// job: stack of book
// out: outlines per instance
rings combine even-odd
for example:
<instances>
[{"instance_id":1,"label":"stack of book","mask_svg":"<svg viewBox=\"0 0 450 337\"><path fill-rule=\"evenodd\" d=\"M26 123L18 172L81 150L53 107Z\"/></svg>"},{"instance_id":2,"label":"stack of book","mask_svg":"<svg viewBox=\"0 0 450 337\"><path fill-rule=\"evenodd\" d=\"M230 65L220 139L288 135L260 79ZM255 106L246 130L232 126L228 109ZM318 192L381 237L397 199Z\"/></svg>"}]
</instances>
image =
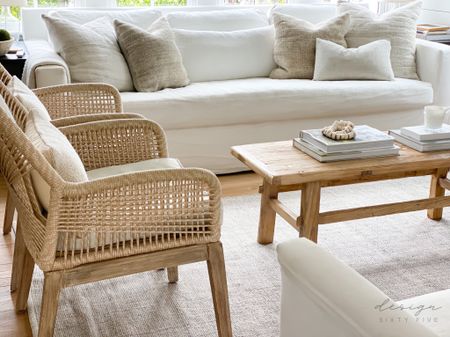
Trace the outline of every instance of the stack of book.
<instances>
[{"instance_id":1,"label":"stack of book","mask_svg":"<svg viewBox=\"0 0 450 337\"><path fill-rule=\"evenodd\" d=\"M361 125L354 128L356 136L353 140L333 140L328 138L323 135L321 129L305 130L301 131L299 137L293 140L293 146L297 148L320 162L330 162L344 160L373 158L374 157L393 156L399 154L399 148L394 145L394 138L385 133L366 125Z\"/></svg>"},{"instance_id":2,"label":"stack of book","mask_svg":"<svg viewBox=\"0 0 450 337\"><path fill-rule=\"evenodd\" d=\"M399 142L420 152L425 152L443 150L450 150L450 125L444 123L441 129L429 129L424 126L405 127L398 130L390 130L389 133L391 135Z\"/></svg>"},{"instance_id":3,"label":"stack of book","mask_svg":"<svg viewBox=\"0 0 450 337\"><path fill-rule=\"evenodd\" d=\"M441 43L450 43L450 27L446 26L426 24L418 24L417 27L417 38L418 38Z\"/></svg>"}]
</instances>

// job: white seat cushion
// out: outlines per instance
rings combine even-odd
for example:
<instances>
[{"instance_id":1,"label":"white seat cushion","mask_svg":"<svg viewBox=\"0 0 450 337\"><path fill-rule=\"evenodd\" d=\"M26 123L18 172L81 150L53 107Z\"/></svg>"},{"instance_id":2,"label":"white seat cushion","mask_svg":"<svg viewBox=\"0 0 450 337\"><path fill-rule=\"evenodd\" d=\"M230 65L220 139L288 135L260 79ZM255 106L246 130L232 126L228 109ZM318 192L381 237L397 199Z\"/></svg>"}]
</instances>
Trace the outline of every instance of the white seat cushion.
<instances>
[{"instance_id":1,"label":"white seat cushion","mask_svg":"<svg viewBox=\"0 0 450 337\"><path fill-rule=\"evenodd\" d=\"M93 180L129 173L136 172L149 171L147 170L167 169L182 168L182 166L178 159L172 158L160 158L158 159L154 159L121 165L111 166L97 169L86 172L89 180Z\"/></svg>"},{"instance_id":2,"label":"white seat cushion","mask_svg":"<svg viewBox=\"0 0 450 337\"><path fill-rule=\"evenodd\" d=\"M154 93L121 93L125 111L139 113L161 124L166 130L199 127L218 126L316 118L335 117L357 115L366 115L422 109L424 105L431 104L433 100L433 92L430 84L414 80L398 79L391 81L341 81L277 80L266 78L247 79L194 83L184 88L168 89Z\"/></svg>"},{"instance_id":3,"label":"white seat cushion","mask_svg":"<svg viewBox=\"0 0 450 337\"><path fill-rule=\"evenodd\" d=\"M405 307L411 307L416 308L422 305L426 308L435 307L424 310L415 317L420 320L420 322L431 330L440 337L450 337L450 289L432 293L408 299L396 303L401 304ZM407 310L414 314L418 312L418 310Z\"/></svg>"}]
</instances>

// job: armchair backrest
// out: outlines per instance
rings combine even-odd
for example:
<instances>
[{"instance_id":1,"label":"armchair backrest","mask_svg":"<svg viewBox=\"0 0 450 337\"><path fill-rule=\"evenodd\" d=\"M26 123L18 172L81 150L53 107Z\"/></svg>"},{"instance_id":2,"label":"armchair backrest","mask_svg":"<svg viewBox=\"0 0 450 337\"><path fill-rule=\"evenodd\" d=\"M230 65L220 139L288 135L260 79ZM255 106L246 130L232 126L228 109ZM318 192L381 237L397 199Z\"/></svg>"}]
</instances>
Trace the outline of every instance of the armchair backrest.
<instances>
[{"instance_id":1,"label":"armchair backrest","mask_svg":"<svg viewBox=\"0 0 450 337\"><path fill-rule=\"evenodd\" d=\"M0 64L0 81L6 85L11 81L12 77L10 73L6 70L2 64Z\"/></svg>"}]
</instances>

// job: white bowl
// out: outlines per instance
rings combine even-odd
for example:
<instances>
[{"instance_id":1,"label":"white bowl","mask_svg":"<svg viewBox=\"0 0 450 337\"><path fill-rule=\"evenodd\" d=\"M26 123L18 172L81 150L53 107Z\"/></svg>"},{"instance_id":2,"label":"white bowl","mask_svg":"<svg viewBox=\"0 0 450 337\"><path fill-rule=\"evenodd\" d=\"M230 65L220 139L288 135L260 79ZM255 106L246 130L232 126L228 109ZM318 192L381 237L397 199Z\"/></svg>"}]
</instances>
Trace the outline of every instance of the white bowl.
<instances>
[{"instance_id":1,"label":"white bowl","mask_svg":"<svg viewBox=\"0 0 450 337\"><path fill-rule=\"evenodd\" d=\"M1 41L0 42L0 56L2 56L6 54L10 49L14 41L14 38L9 39L11 40Z\"/></svg>"}]
</instances>

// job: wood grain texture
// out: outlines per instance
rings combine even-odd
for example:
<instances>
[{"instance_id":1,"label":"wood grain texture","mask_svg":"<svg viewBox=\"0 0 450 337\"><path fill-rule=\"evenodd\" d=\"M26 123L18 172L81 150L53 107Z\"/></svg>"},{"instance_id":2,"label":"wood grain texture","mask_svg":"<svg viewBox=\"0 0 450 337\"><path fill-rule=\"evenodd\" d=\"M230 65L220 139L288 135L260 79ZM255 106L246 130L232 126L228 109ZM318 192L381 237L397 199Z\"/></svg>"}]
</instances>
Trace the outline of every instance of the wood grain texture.
<instances>
[{"instance_id":1,"label":"wood grain texture","mask_svg":"<svg viewBox=\"0 0 450 337\"><path fill-rule=\"evenodd\" d=\"M261 196L260 215L259 220L258 235L257 239L258 243L263 244L269 244L273 242L275 223L276 212L270 205L272 199L276 199L278 195L277 187L271 184L264 180Z\"/></svg>"},{"instance_id":2,"label":"wood grain texture","mask_svg":"<svg viewBox=\"0 0 450 337\"><path fill-rule=\"evenodd\" d=\"M449 169L438 169L432 176L430 187L430 198L441 197L445 195L445 189L440 183L440 179L446 178ZM427 214L430 219L436 220L440 220L442 218L443 210L442 206L437 208L429 209ZM446 206L448 205L443 205Z\"/></svg>"},{"instance_id":3,"label":"wood grain texture","mask_svg":"<svg viewBox=\"0 0 450 337\"><path fill-rule=\"evenodd\" d=\"M305 185L305 187L302 192L301 199L301 217L300 236L305 237L314 242L317 242L318 236L319 215L320 209L320 182L312 182Z\"/></svg>"}]
</instances>

